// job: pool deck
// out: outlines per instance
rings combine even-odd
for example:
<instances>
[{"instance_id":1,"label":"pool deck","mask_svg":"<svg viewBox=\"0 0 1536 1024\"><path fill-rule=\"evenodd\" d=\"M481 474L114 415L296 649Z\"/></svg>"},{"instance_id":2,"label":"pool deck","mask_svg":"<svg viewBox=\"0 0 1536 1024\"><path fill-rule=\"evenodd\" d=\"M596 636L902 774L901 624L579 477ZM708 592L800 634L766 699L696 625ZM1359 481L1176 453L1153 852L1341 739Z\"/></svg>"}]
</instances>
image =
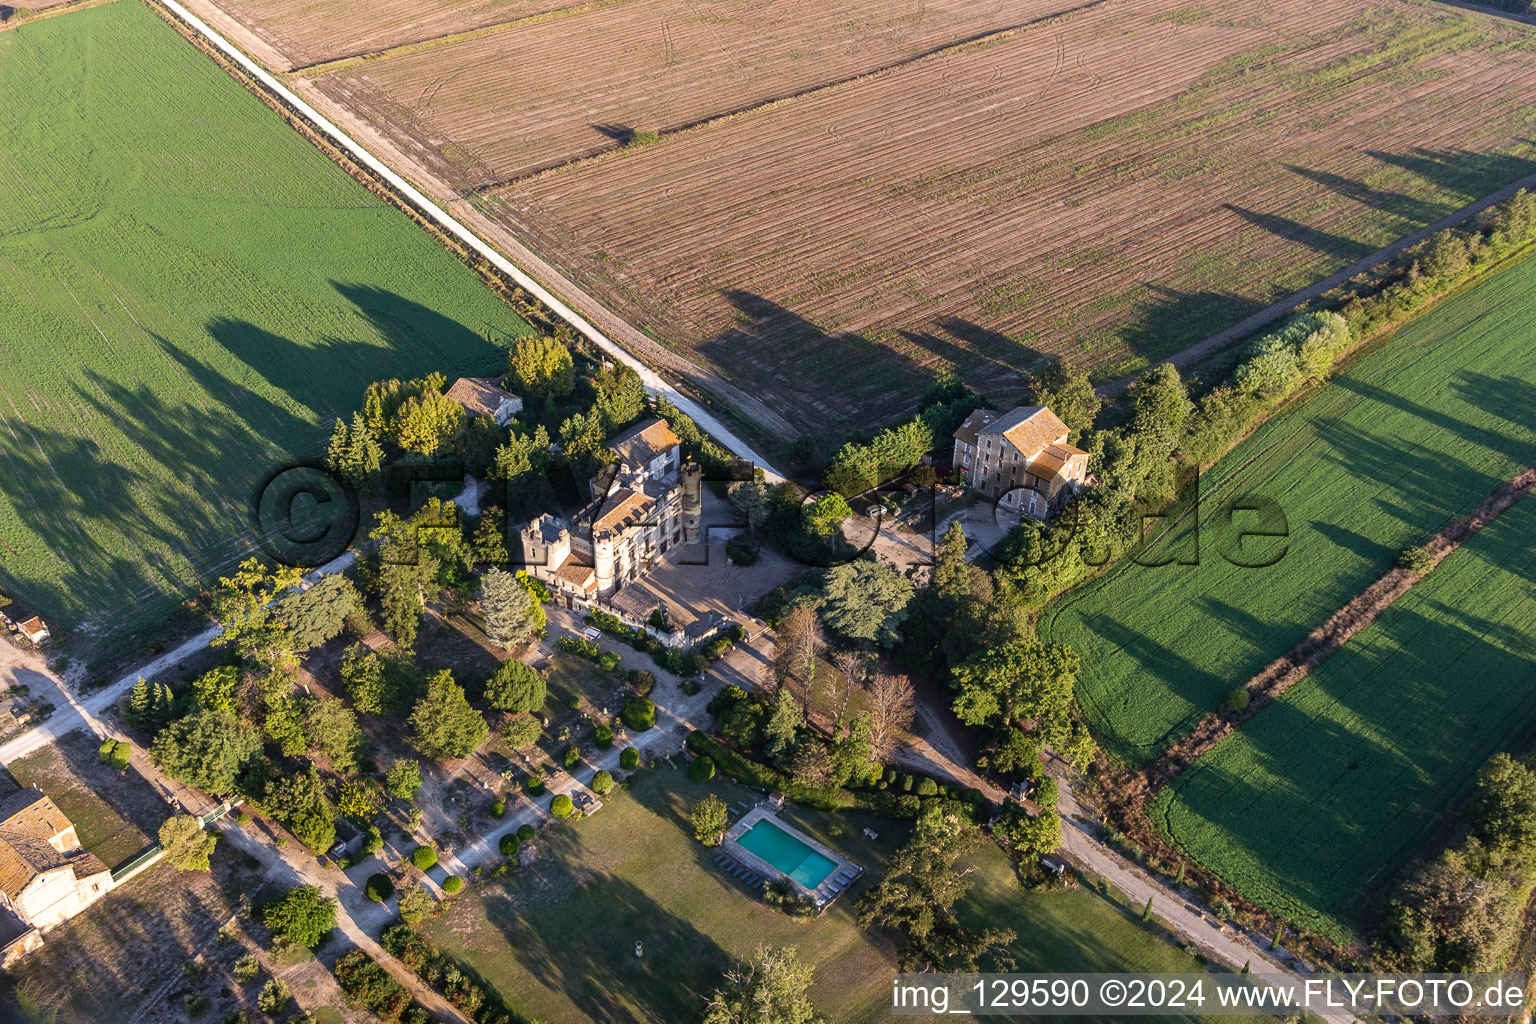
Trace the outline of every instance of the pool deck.
<instances>
[{"instance_id":1,"label":"pool deck","mask_svg":"<svg viewBox=\"0 0 1536 1024\"><path fill-rule=\"evenodd\" d=\"M766 802L760 802L745 813L728 829L721 844L721 851L744 868L766 880L788 879L799 892L814 902L819 911L824 909L853 883L864 870L861 866L838 854L777 816L774 808ZM738 839L764 818L770 820L777 827L834 863L834 867L821 884L814 889L808 889L782 871L739 844Z\"/></svg>"}]
</instances>

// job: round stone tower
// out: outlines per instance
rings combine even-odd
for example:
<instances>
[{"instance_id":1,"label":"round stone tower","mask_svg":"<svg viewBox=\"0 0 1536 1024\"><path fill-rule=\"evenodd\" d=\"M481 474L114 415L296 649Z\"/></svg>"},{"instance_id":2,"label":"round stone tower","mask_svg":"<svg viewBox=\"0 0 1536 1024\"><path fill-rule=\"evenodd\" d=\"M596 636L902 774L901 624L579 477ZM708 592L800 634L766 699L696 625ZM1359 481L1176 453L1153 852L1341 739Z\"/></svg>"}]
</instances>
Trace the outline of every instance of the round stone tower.
<instances>
[{"instance_id":1,"label":"round stone tower","mask_svg":"<svg viewBox=\"0 0 1536 1024\"><path fill-rule=\"evenodd\" d=\"M697 462L689 462L682 469L683 490L682 505L684 540L687 545L695 545L700 543L701 537L702 502L701 497L702 467Z\"/></svg>"}]
</instances>

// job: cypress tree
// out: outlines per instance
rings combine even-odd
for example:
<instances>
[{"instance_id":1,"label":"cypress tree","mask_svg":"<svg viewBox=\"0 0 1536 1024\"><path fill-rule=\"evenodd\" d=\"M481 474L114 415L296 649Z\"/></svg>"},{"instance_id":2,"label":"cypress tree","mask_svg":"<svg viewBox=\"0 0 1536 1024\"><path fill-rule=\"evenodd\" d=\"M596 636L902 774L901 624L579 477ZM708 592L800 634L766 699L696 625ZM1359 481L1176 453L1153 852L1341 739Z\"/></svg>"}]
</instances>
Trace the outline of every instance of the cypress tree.
<instances>
[{"instance_id":1,"label":"cypress tree","mask_svg":"<svg viewBox=\"0 0 1536 1024\"><path fill-rule=\"evenodd\" d=\"M333 428L333 432L327 447L325 459L326 468L334 477L344 480L349 479L350 475L349 455L352 443L351 433L346 422L338 416Z\"/></svg>"},{"instance_id":2,"label":"cypress tree","mask_svg":"<svg viewBox=\"0 0 1536 1024\"><path fill-rule=\"evenodd\" d=\"M147 681L140 677L137 681L132 690L125 716L130 724L137 728L144 729L150 725L152 712L152 700L150 687Z\"/></svg>"},{"instance_id":3,"label":"cypress tree","mask_svg":"<svg viewBox=\"0 0 1536 1024\"><path fill-rule=\"evenodd\" d=\"M383 451L374 434L368 430L360 413L355 415L351 429L346 459L348 478L359 494L365 497L374 497L379 493L382 483Z\"/></svg>"},{"instance_id":4,"label":"cypress tree","mask_svg":"<svg viewBox=\"0 0 1536 1024\"><path fill-rule=\"evenodd\" d=\"M1174 882L1175 887L1182 886L1185 880L1185 862L1180 861L1176 876Z\"/></svg>"},{"instance_id":5,"label":"cypress tree","mask_svg":"<svg viewBox=\"0 0 1536 1024\"><path fill-rule=\"evenodd\" d=\"M1148 899L1142 914L1142 921L1145 923L1150 923L1152 918L1152 913L1154 896L1149 895Z\"/></svg>"}]
</instances>

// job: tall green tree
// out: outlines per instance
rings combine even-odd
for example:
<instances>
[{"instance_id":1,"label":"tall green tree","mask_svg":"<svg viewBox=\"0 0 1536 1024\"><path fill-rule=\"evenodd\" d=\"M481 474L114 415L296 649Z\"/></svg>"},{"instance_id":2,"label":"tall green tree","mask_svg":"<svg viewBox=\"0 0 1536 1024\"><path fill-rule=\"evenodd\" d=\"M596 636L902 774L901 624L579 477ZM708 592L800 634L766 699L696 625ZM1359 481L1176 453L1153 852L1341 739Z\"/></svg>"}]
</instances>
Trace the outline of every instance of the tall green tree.
<instances>
[{"instance_id":1,"label":"tall green tree","mask_svg":"<svg viewBox=\"0 0 1536 1024\"><path fill-rule=\"evenodd\" d=\"M291 889L263 909L263 920L274 934L307 947L314 947L336 926L337 900L326 896L317 886L301 886Z\"/></svg>"},{"instance_id":2,"label":"tall green tree","mask_svg":"<svg viewBox=\"0 0 1536 1024\"><path fill-rule=\"evenodd\" d=\"M814 975L814 966L800 962L795 947L772 948L760 945L752 959L737 964L727 973L724 986L716 990L705 1010L702 1024L825 1024L826 1019L817 1012L808 994Z\"/></svg>"},{"instance_id":3,"label":"tall green tree","mask_svg":"<svg viewBox=\"0 0 1536 1024\"><path fill-rule=\"evenodd\" d=\"M1050 408L1075 435L1091 427L1101 405L1101 401L1087 373L1058 358L1051 360L1031 383L1030 403Z\"/></svg>"},{"instance_id":4,"label":"tall green tree","mask_svg":"<svg viewBox=\"0 0 1536 1024\"><path fill-rule=\"evenodd\" d=\"M342 573L331 573L306 590L293 592L278 601L274 612L286 629L294 651L303 652L319 646L340 634L349 617L363 610L362 598L352 581Z\"/></svg>"},{"instance_id":5,"label":"tall green tree","mask_svg":"<svg viewBox=\"0 0 1536 1024\"><path fill-rule=\"evenodd\" d=\"M832 567L826 573L821 613L823 621L830 630L848 640L866 640L888 648L901 641L901 625L906 619L916 591L911 580L884 563L862 559Z\"/></svg>"},{"instance_id":6,"label":"tall green tree","mask_svg":"<svg viewBox=\"0 0 1536 1024\"><path fill-rule=\"evenodd\" d=\"M201 708L234 716L239 714L237 693L240 680L240 670L237 666L226 665L214 668L196 679L192 685L197 704Z\"/></svg>"},{"instance_id":7,"label":"tall green tree","mask_svg":"<svg viewBox=\"0 0 1536 1024\"><path fill-rule=\"evenodd\" d=\"M798 730L805 725L804 711L786 686L779 690L772 703L772 709L763 730L768 754L776 759L784 757L793 747Z\"/></svg>"},{"instance_id":8,"label":"tall green tree","mask_svg":"<svg viewBox=\"0 0 1536 1024\"><path fill-rule=\"evenodd\" d=\"M901 971L976 973L985 957L995 970L1008 970L1014 962L1005 950L1015 933L1004 929L971 930L961 922L953 907L971 888L971 869L960 864L981 843L977 828L952 813L933 808L922 815L909 842L892 857L881 880L865 892L856 905L861 926L877 925L897 929L904 937L897 964Z\"/></svg>"},{"instance_id":9,"label":"tall green tree","mask_svg":"<svg viewBox=\"0 0 1536 1024\"><path fill-rule=\"evenodd\" d=\"M251 558L241 563L234 577L220 577L209 598L212 614L222 627L221 632L210 643L217 647L232 646L242 657L266 664L274 664L285 660L292 648L292 641L270 607L277 598L299 583L303 574L298 568L282 566L268 569L259 559Z\"/></svg>"},{"instance_id":10,"label":"tall green tree","mask_svg":"<svg viewBox=\"0 0 1536 1024\"><path fill-rule=\"evenodd\" d=\"M278 820L304 845L316 854L324 854L335 842L335 811L326 793L324 783L315 767L311 765L305 772L287 774L268 782L262 802L268 811Z\"/></svg>"},{"instance_id":11,"label":"tall green tree","mask_svg":"<svg viewBox=\"0 0 1536 1024\"><path fill-rule=\"evenodd\" d=\"M1052 739L1065 738L1069 725L1073 690L1080 667L1078 655L1071 646L1044 642L1028 636L1016 634L1002 642L979 649L953 669L953 676L961 690L953 705L957 717L967 725L998 724L1022 720L1034 723L1036 731Z\"/></svg>"},{"instance_id":12,"label":"tall green tree","mask_svg":"<svg viewBox=\"0 0 1536 1024\"><path fill-rule=\"evenodd\" d=\"M157 766L169 776L214 796L224 796L235 791L241 773L248 763L260 754L263 745L259 735L228 713L203 709L169 724L157 736L151 748L151 755Z\"/></svg>"},{"instance_id":13,"label":"tall green tree","mask_svg":"<svg viewBox=\"0 0 1536 1024\"><path fill-rule=\"evenodd\" d=\"M356 714L338 698L324 698L311 702L305 710L304 725L310 744L329 760L332 768L343 775L351 774L357 767L356 757L362 738Z\"/></svg>"},{"instance_id":14,"label":"tall green tree","mask_svg":"<svg viewBox=\"0 0 1536 1024\"><path fill-rule=\"evenodd\" d=\"M485 694L487 702L494 708L514 713L538 711L545 704L547 697L547 687L543 676L533 667L518 659L512 659L500 664L486 683Z\"/></svg>"},{"instance_id":15,"label":"tall green tree","mask_svg":"<svg viewBox=\"0 0 1536 1024\"><path fill-rule=\"evenodd\" d=\"M488 737L489 729L483 716L470 705L462 687L454 682L451 672L444 668L429 679L425 696L419 701L410 716L417 748L426 756L436 761L467 757Z\"/></svg>"},{"instance_id":16,"label":"tall green tree","mask_svg":"<svg viewBox=\"0 0 1536 1024\"><path fill-rule=\"evenodd\" d=\"M509 350L508 365L513 384L526 399L543 401L545 396L562 399L572 393L575 383L574 365L569 349L557 338L550 336L522 338Z\"/></svg>"},{"instance_id":17,"label":"tall green tree","mask_svg":"<svg viewBox=\"0 0 1536 1024\"><path fill-rule=\"evenodd\" d=\"M197 817L189 815L179 815L167 819L159 828L158 839L164 850L164 857L172 866L184 871L209 871L210 859L219 837L204 830Z\"/></svg>"},{"instance_id":18,"label":"tall green tree","mask_svg":"<svg viewBox=\"0 0 1536 1024\"><path fill-rule=\"evenodd\" d=\"M487 571L481 579L480 599L486 634L496 644L506 650L524 646L537 637L546 625L545 611L513 574L501 569L494 568Z\"/></svg>"}]
</instances>

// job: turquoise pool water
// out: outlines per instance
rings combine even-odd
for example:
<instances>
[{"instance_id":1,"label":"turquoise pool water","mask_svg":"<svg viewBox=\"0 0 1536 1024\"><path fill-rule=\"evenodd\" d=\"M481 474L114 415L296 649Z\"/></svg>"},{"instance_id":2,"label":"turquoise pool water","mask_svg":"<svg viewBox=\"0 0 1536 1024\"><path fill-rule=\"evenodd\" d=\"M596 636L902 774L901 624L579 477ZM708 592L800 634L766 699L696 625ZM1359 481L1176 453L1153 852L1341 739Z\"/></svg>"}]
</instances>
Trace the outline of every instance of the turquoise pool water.
<instances>
[{"instance_id":1,"label":"turquoise pool water","mask_svg":"<svg viewBox=\"0 0 1536 1024\"><path fill-rule=\"evenodd\" d=\"M741 846L779 870L808 890L813 890L823 882L837 866L836 862L816 851L766 818L758 821L737 840Z\"/></svg>"}]
</instances>

